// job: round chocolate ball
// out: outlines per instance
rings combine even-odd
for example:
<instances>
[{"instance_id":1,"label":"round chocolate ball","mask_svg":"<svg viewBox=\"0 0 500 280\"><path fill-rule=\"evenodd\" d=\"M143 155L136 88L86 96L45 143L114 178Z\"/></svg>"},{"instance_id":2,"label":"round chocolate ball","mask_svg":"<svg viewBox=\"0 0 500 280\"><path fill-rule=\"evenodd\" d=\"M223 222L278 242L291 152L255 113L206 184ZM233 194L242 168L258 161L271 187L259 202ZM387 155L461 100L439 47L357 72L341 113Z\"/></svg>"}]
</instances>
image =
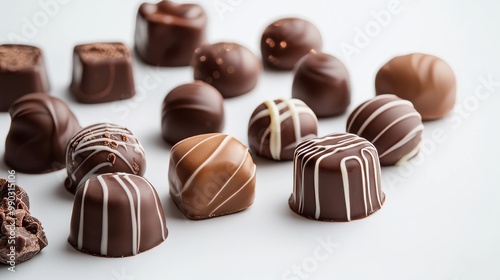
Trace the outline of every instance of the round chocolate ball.
<instances>
[{"instance_id":1,"label":"round chocolate ball","mask_svg":"<svg viewBox=\"0 0 500 280\"><path fill-rule=\"evenodd\" d=\"M313 49L318 51L322 51L322 37L319 30L315 25L308 21L300 18L284 18L276 21L267 26L262 35L260 45L263 62L266 67L278 70L291 70L298 61L306 54Z\"/></svg>"},{"instance_id":2,"label":"round chocolate ball","mask_svg":"<svg viewBox=\"0 0 500 280\"><path fill-rule=\"evenodd\" d=\"M222 132L224 125L224 114L223 99L220 93L212 86L206 83L199 81L178 86L169 92L165 98L163 103L161 123L162 127L162 135L165 141L173 145L182 140L189 137L200 134L218 132Z\"/></svg>"},{"instance_id":3,"label":"round chocolate ball","mask_svg":"<svg viewBox=\"0 0 500 280\"><path fill-rule=\"evenodd\" d=\"M411 102L408 101L391 94L384 94L376 97L361 104L351 113L347 121L346 130L350 133L356 134L370 141L377 149L381 165L399 165L414 157L418 153L420 144L422 140L422 132L424 127L422 123L421 115L416 111Z\"/></svg>"},{"instance_id":4,"label":"round chocolate ball","mask_svg":"<svg viewBox=\"0 0 500 280\"><path fill-rule=\"evenodd\" d=\"M194 69L194 79L203 81L213 86L221 93L224 98L236 97L246 93L253 89L256 85L262 68L261 64L257 56L248 49L241 45L234 43L221 42L214 44L201 46L195 50L191 64Z\"/></svg>"},{"instance_id":5,"label":"round chocolate ball","mask_svg":"<svg viewBox=\"0 0 500 280\"><path fill-rule=\"evenodd\" d=\"M300 99L306 103L314 112L319 118L339 115L345 112L350 103L351 97L351 93L349 73L343 63L338 59L331 55L313 50L303 57L297 64L295 68L295 73L292 86L292 97Z\"/></svg>"},{"instance_id":6,"label":"round chocolate ball","mask_svg":"<svg viewBox=\"0 0 500 280\"><path fill-rule=\"evenodd\" d=\"M276 160L292 160L294 151L297 145L301 142L305 140L316 136L318 123L315 115L311 109L303 102L297 99L278 99L273 101L269 100L264 102L257 107L252 114L248 126L248 138L250 150L263 157Z\"/></svg>"},{"instance_id":7,"label":"round chocolate ball","mask_svg":"<svg viewBox=\"0 0 500 280\"><path fill-rule=\"evenodd\" d=\"M421 115L424 121L438 119L443 117L453 109L456 99L456 79L452 69L445 61L433 55L416 53L400 56L394 58L385 64L377 73L375 83L376 94L394 94L404 99L411 101L416 109Z\"/></svg>"}]
</instances>

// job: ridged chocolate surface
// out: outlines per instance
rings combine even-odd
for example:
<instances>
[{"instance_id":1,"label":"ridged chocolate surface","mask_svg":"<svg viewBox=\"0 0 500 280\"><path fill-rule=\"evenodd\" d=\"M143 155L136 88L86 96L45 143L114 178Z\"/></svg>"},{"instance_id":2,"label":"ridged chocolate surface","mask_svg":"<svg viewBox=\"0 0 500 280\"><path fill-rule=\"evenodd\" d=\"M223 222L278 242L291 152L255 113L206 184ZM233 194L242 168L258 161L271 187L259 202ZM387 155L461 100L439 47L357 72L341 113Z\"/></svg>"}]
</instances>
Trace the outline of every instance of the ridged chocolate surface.
<instances>
[{"instance_id":1,"label":"ridged chocolate surface","mask_svg":"<svg viewBox=\"0 0 500 280\"><path fill-rule=\"evenodd\" d=\"M5 44L0 46L0 112L7 112L15 100L26 94L37 92L42 92L47 93L49 90L49 83L41 49L28 45L23 45Z\"/></svg>"},{"instance_id":2,"label":"ridged chocolate surface","mask_svg":"<svg viewBox=\"0 0 500 280\"><path fill-rule=\"evenodd\" d=\"M77 101L84 103L100 103L126 99L133 97L135 93L131 54L127 46L121 43L94 43L75 46L73 56L73 71L72 80L70 88Z\"/></svg>"},{"instance_id":3,"label":"ridged chocolate surface","mask_svg":"<svg viewBox=\"0 0 500 280\"><path fill-rule=\"evenodd\" d=\"M205 31L207 23L207 17L204 10L200 5L194 4L180 4L170 1L161 1L155 4L144 3L139 7L137 15L135 31L135 49L144 62L151 65L162 66L188 66L195 49L205 42Z\"/></svg>"},{"instance_id":4,"label":"ridged chocolate surface","mask_svg":"<svg viewBox=\"0 0 500 280\"><path fill-rule=\"evenodd\" d=\"M385 198L381 188L381 174L380 165L376 148L366 140L353 134L343 133L337 133L318 138L307 140L298 145L294 155L294 171L293 192L289 200L289 207L298 214L311 219L326 221L348 221L365 218L381 208Z\"/></svg>"},{"instance_id":5,"label":"ridged chocolate surface","mask_svg":"<svg viewBox=\"0 0 500 280\"><path fill-rule=\"evenodd\" d=\"M310 22L306 20L298 18L284 18L276 21L267 26L262 35L260 44L263 63L267 67L279 70L291 70L300 59L312 50L322 51L322 37L317 27Z\"/></svg>"},{"instance_id":6,"label":"ridged chocolate surface","mask_svg":"<svg viewBox=\"0 0 500 280\"><path fill-rule=\"evenodd\" d=\"M75 193L78 187L88 179L100 174L119 172L123 172L142 176L145 172L146 168L146 163L144 149L136 137L126 128L114 124L104 123L100 123L86 127L76 134L70 141L67 147L66 155L67 171L68 176L65 182L65 186L70 192Z\"/></svg>"},{"instance_id":7,"label":"ridged chocolate surface","mask_svg":"<svg viewBox=\"0 0 500 280\"><path fill-rule=\"evenodd\" d=\"M328 54L313 50L303 57L296 65L294 71L294 78L292 88L292 97L303 100L313 111L319 117L329 117L339 115L345 112L350 103L351 97L351 91L349 74L343 63L335 57Z\"/></svg>"},{"instance_id":8,"label":"ridged chocolate surface","mask_svg":"<svg viewBox=\"0 0 500 280\"><path fill-rule=\"evenodd\" d=\"M259 59L250 50L243 46L235 43L223 42L209 45L204 45L196 49L191 64L194 69L194 79L203 81L215 87L221 93L224 98L228 98L241 95L253 89L256 85L261 72L262 67Z\"/></svg>"},{"instance_id":9,"label":"ridged chocolate surface","mask_svg":"<svg viewBox=\"0 0 500 280\"><path fill-rule=\"evenodd\" d=\"M391 94L380 95L359 105L350 115L347 121L346 130L350 133L356 134L368 140L377 148L381 165L396 165L401 164L412 158L418 153L420 144L422 140L422 133L424 128L420 114L414 108L411 102L400 98Z\"/></svg>"},{"instance_id":10,"label":"ridged chocolate surface","mask_svg":"<svg viewBox=\"0 0 500 280\"><path fill-rule=\"evenodd\" d=\"M456 98L456 80L452 69L446 62L439 58L432 55L416 53L400 56L394 58L385 64L377 73L375 83L375 87L377 95L384 94L394 94L401 98L411 101L416 109L421 115L424 121L438 119L443 117L453 109Z\"/></svg>"},{"instance_id":11,"label":"ridged chocolate surface","mask_svg":"<svg viewBox=\"0 0 500 280\"><path fill-rule=\"evenodd\" d=\"M86 181L76 192L70 226L69 242L75 249L88 254L109 257L123 257L135 255L150 249L160 244L167 238L168 232L161 202L155 189L147 180L139 176L123 173L109 173L94 177Z\"/></svg>"},{"instance_id":12,"label":"ridged chocolate surface","mask_svg":"<svg viewBox=\"0 0 500 280\"><path fill-rule=\"evenodd\" d=\"M186 139L172 147L169 168L169 175L170 195L182 213L190 219L205 219L237 212L247 208L254 202L256 175L256 167L247 149L242 143L230 136L217 133L194 136Z\"/></svg>"},{"instance_id":13,"label":"ridged chocolate surface","mask_svg":"<svg viewBox=\"0 0 500 280\"><path fill-rule=\"evenodd\" d=\"M221 132L224 126L224 114L223 99L220 93L215 88L210 85L200 81L195 82L179 86L170 91L165 98L163 103L161 123L162 127L162 136L167 142L173 145L179 141L195 135L208 133Z\"/></svg>"},{"instance_id":14,"label":"ridged chocolate surface","mask_svg":"<svg viewBox=\"0 0 500 280\"><path fill-rule=\"evenodd\" d=\"M259 105L252 114L248 126L248 138L250 150L261 156L271 159L278 160L292 160L294 151L297 145L304 140L317 136L317 118L311 109L303 102L297 99L278 99L276 100L268 100Z\"/></svg>"},{"instance_id":15,"label":"ridged chocolate surface","mask_svg":"<svg viewBox=\"0 0 500 280\"><path fill-rule=\"evenodd\" d=\"M15 101L10 108L11 124L5 143L5 151L4 160L7 165L19 172L30 173L42 173L49 172L61 169L65 167L65 153L66 147L69 141L81 128L76 118L67 105L61 100L44 93L32 93L23 96Z\"/></svg>"}]
</instances>

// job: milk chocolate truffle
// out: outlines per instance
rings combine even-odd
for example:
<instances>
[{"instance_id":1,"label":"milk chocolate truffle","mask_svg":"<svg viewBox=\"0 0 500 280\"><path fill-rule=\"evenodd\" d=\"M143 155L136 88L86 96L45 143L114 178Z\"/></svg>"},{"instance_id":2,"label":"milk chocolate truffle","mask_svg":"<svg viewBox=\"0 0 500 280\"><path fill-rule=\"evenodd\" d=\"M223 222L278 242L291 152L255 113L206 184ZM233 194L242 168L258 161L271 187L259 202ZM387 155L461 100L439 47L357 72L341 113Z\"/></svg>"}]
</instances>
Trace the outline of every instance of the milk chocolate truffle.
<instances>
[{"instance_id":1,"label":"milk chocolate truffle","mask_svg":"<svg viewBox=\"0 0 500 280\"><path fill-rule=\"evenodd\" d=\"M420 114L416 111L411 102L402 99L392 94L384 94L367 101L358 106L350 115L347 121L347 132L355 134L364 138L371 142L377 149L381 165L399 165L414 157L418 153L420 144L422 140L422 132L424 128Z\"/></svg>"},{"instance_id":2,"label":"milk chocolate truffle","mask_svg":"<svg viewBox=\"0 0 500 280\"><path fill-rule=\"evenodd\" d=\"M71 193L75 193L78 187L88 179L104 173L124 172L141 176L145 173L146 167L146 163L144 150L138 139L126 128L114 124L104 123L99 123L84 128L73 137L68 144L66 154L67 172L68 176L65 182L65 186Z\"/></svg>"},{"instance_id":3,"label":"milk chocolate truffle","mask_svg":"<svg viewBox=\"0 0 500 280\"><path fill-rule=\"evenodd\" d=\"M29 211L29 201L27 193L24 189L5 179L0 178L0 263L10 265L11 267L28 260L32 258L48 245L46 236L40 221L31 215Z\"/></svg>"},{"instance_id":4,"label":"milk chocolate truffle","mask_svg":"<svg viewBox=\"0 0 500 280\"><path fill-rule=\"evenodd\" d=\"M134 81L132 67L132 59L128 47L121 43L92 43L92 44L75 45L73 57L73 74L72 78L71 89L77 101L90 104L95 103L101 103L131 98L135 95Z\"/></svg>"},{"instance_id":5,"label":"milk chocolate truffle","mask_svg":"<svg viewBox=\"0 0 500 280\"><path fill-rule=\"evenodd\" d=\"M181 212L190 219L205 219L238 212L248 208L254 201L256 167L247 149L242 143L230 136L217 133L194 136L181 141L172 147L169 168L169 175L170 195Z\"/></svg>"},{"instance_id":6,"label":"milk chocolate truffle","mask_svg":"<svg viewBox=\"0 0 500 280\"><path fill-rule=\"evenodd\" d=\"M257 107L251 115L248 127L248 138L250 150L263 157L276 160L292 160L294 151L297 145L301 142L305 140L316 136L318 123L316 116L310 108L303 102L297 99L278 99L265 101Z\"/></svg>"},{"instance_id":7,"label":"milk chocolate truffle","mask_svg":"<svg viewBox=\"0 0 500 280\"><path fill-rule=\"evenodd\" d=\"M194 50L205 41L205 31L207 23L207 17L204 10L200 5L194 4L180 4L170 1L161 1L155 4L144 3L140 6L137 15L135 33L135 48L141 59L148 64L158 66L189 66Z\"/></svg>"},{"instance_id":8,"label":"milk chocolate truffle","mask_svg":"<svg viewBox=\"0 0 500 280\"><path fill-rule=\"evenodd\" d=\"M239 96L253 89L256 85L262 68L259 59L249 50L241 45L234 43L223 42L210 45L204 45L196 49L191 64L194 69L194 79L203 81L215 87L221 93L224 98Z\"/></svg>"},{"instance_id":9,"label":"milk chocolate truffle","mask_svg":"<svg viewBox=\"0 0 500 280\"><path fill-rule=\"evenodd\" d=\"M308 105L319 118L339 115L345 112L350 103L351 91L349 74L343 63L335 57L331 55L313 50L306 55L296 64L294 78L292 88L292 97L300 99Z\"/></svg>"},{"instance_id":10,"label":"milk chocolate truffle","mask_svg":"<svg viewBox=\"0 0 500 280\"><path fill-rule=\"evenodd\" d=\"M0 46L0 112L7 112L12 103L17 99L26 94L34 92L43 92L47 93L49 90L49 84L47 74L43 60L42 51L37 47L26 45L18 45L6 44Z\"/></svg>"},{"instance_id":11,"label":"milk chocolate truffle","mask_svg":"<svg viewBox=\"0 0 500 280\"><path fill-rule=\"evenodd\" d=\"M299 18L284 18L276 21L269 25L264 31L262 35L260 44L262 57L264 66L278 70L291 70L294 66L301 58L312 50L322 51L322 37L318 28L309 21Z\"/></svg>"},{"instance_id":12,"label":"milk chocolate truffle","mask_svg":"<svg viewBox=\"0 0 500 280\"><path fill-rule=\"evenodd\" d=\"M376 148L368 141L356 135L345 133L335 133L323 137L307 140L298 145L294 155L294 171L293 192L289 200L289 205L292 210L300 215L311 219L325 221L349 221L367 217L381 208L385 200L385 196L381 188L381 174L380 165Z\"/></svg>"},{"instance_id":13,"label":"milk chocolate truffle","mask_svg":"<svg viewBox=\"0 0 500 280\"><path fill-rule=\"evenodd\" d=\"M66 104L61 100L44 93L32 93L23 96L15 101L10 108L11 122L10 129L6 138L4 159L6 164L13 169L19 172L32 173L41 173L50 172L61 169L65 167L65 153L66 147L69 141L81 128L75 116Z\"/></svg>"},{"instance_id":14,"label":"milk chocolate truffle","mask_svg":"<svg viewBox=\"0 0 500 280\"><path fill-rule=\"evenodd\" d=\"M167 237L168 232L161 202L155 189L149 181L139 176L123 173L107 173L88 179L76 193L70 225L69 243L77 250L92 255L108 257L124 257L136 255L153 248L162 243Z\"/></svg>"},{"instance_id":15,"label":"milk chocolate truffle","mask_svg":"<svg viewBox=\"0 0 500 280\"><path fill-rule=\"evenodd\" d=\"M411 101L416 109L421 115L424 121L435 120L443 117L453 109L456 98L456 80L452 69L446 62L439 58L429 54L413 53L407 55L399 56L394 58L384 65L378 72L376 76L375 85L377 95L384 94L394 94L401 98Z\"/></svg>"},{"instance_id":16,"label":"milk chocolate truffle","mask_svg":"<svg viewBox=\"0 0 500 280\"><path fill-rule=\"evenodd\" d=\"M221 95L215 88L210 85L200 81L195 82L179 86L170 91L165 98L163 103L161 125L162 123L162 135L165 141L173 145L179 141L194 135L217 132L221 132L224 126L224 114L223 99Z\"/></svg>"}]
</instances>

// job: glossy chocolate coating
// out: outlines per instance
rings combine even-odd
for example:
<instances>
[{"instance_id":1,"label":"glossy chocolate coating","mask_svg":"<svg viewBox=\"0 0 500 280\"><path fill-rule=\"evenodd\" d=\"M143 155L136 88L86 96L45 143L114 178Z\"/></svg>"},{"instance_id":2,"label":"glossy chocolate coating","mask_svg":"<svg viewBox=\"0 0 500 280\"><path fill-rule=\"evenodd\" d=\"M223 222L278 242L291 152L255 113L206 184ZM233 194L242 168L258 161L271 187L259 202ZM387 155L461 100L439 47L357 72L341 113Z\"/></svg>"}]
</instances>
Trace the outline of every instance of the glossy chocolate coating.
<instances>
[{"instance_id":1,"label":"glossy chocolate coating","mask_svg":"<svg viewBox=\"0 0 500 280\"><path fill-rule=\"evenodd\" d=\"M5 143L5 151L4 160L7 165L18 172L31 173L41 173L50 172L61 169L65 167L65 152L67 144L73 135L78 132L81 128L75 116L66 104L61 100L44 93L32 93L23 96L15 101L12 105L9 111L11 116L11 125Z\"/></svg>"},{"instance_id":2,"label":"glossy chocolate coating","mask_svg":"<svg viewBox=\"0 0 500 280\"><path fill-rule=\"evenodd\" d=\"M381 208L385 200L385 196L381 189L381 174L380 165L376 148L368 141L353 134L345 133L336 133L323 137L307 140L298 145L294 155L294 171L293 192L289 200L289 207L298 214L311 219L325 221L348 221L365 218Z\"/></svg>"},{"instance_id":3,"label":"glossy chocolate coating","mask_svg":"<svg viewBox=\"0 0 500 280\"><path fill-rule=\"evenodd\" d=\"M246 209L253 203L255 194L256 167L248 150L242 143L230 136L217 133L193 136L182 141L172 147L169 166L169 176L170 194L176 205L185 216L191 219L205 219L233 213Z\"/></svg>"},{"instance_id":4,"label":"glossy chocolate coating","mask_svg":"<svg viewBox=\"0 0 500 280\"><path fill-rule=\"evenodd\" d=\"M123 257L136 255L159 245L167 238L168 232L160 198L151 183L142 177L124 173L107 173L90 178L76 191L70 225L70 233L68 241L75 249L88 254L107 257Z\"/></svg>"},{"instance_id":5,"label":"glossy chocolate coating","mask_svg":"<svg viewBox=\"0 0 500 280\"><path fill-rule=\"evenodd\" d=\"M165 141L173 145L179 141L194 135L217 132L221 132L224 126L224 114L223 99L221 95L215 88L210 85L200 81L195 82L178 86L168 93L163 102L162 115L161 124L162 122L162 135Z\"/></svg>"},{"instance_id":6,"label":"glossy chocolate coating","mask_svg":"<svg viewBox=\"0 0 500 280\"><path fill-rule=\"evenodd\" d=\"M422 140L423 127L421 116L415 109L411 102L402 99L392 94L384 94L376 97L361 104L351 113L347 121L346 130L350 133L356 134L370 141L377 149L381 165L399 165L414 157L418 153L420 144Z\"/></svg>"},{"instance_id":7,"label":"glossy chocolate coating","mask_svg":"<svg viewBox=\"0 0 500 280\"><path fill-rule=\"evenodd\" d=\"M311 51L306 55L296 64L294 78L292 88L292 97L303 100L313 111L319 118L339 115L345 112L350 103L351 93L349 73L343 63L335 57L328 54L315 51Z\"/></svg>"},{"instance_id":8,"label":"glossy chocolate coating","mask_svg":"<svg viewBox=\"0 0 500 280\"><path fill-rule=\"evenodd\" d=\"M215 87L221 93L224 98L228 98L238 96L248 92L256 86L262 67L258 58L249 50L243 46L233 43L222 42L210 45L204 45L196 49L191 64L194 69L194 79L203 81Z\"/></svg>"},{"instance_id":9,"label":"glossy chocolate coating","mask_svg":"<svg viewBox=\"0 0 500 280\"><path fill-rule=\"evenodd\" d=\"M424 121L439 119L443 117L453 109L456 98L456 80L452 69L446 62L439 58L432 55L416 53L400 56L394 58L385 64L377 73L375 83L376 94L394 94L401 98L411 101L416 109L421 115Z\"/></svg>"},{"instance_id":10,"label":"glossy chocolate coating","mask_svg":"<svg viewBox=\"0 0 500 280\"><path fill-rule=\"evenodd\" d=\"M135 33L135 49L143 61L148 64L158 66L189 66L194 50L205 42L205 31L207 23L207 17L204 10L200 5L194 4L178 4L171 1L161 1L155 4L144 3L140 6L137 15Z\"/></svg>"},{"instance_id":11,"label":"glossy chocolate coating","mask_svg":"<svg viewBox=\"0 0 500 280\"><path fill-rule=\"evenodd\" d=\"M135 95L134 80L133 75L131 54L127 46L121 43L92 43L92 44L75 45L73 57L73 72L71 85L70 87L77 101L90 104L95 103L101 103L131 98Z\"/></svg>"},{"instance_id":12,"label":"glossy chocolate coating","mask_svg":"<svg viewBox=\"0 0 500 280\"><path fill-rule=\"evenodd\" d=\"M269 25L264 31L262 35L260 44L263 63L267 67L278 70L291 70L300 59L312 50L322 51L322 37L317 27L310 22L306 20L298 18L284 18L276 21Z\"/></svg>"},{"instance_id":13,"label":"glossy chocolate coating","mask_svg":"<svg viewBox=\"0 0 500 280\"><path fill-rule=\"evenodd\" d=\"M317 119L313 111L303 102L297 99L278 99L276 100L268 100L259 105L251 115L248 126L248 138L250 150L257 154L266 158L277 160L292 160L294 151L297 145L301 142L305 140L316 136L318 123Z\"/></svg>"},{"instance_id":14,"label":"glossy chocolate coating","mask_svg":"<svg viewBox=\"0 0 500 280\"><path fill-rule=\"evenodd\" d=\"M16 45L6 44L0 46L0 112L7 112L12 103L17 99L26 94L34 92L42 92L47 93L49 90L49 83L43 59L42 51L37 47L26 45Z\"/></svg>"},{"instance_id":15,"label":"glossy chocolate coating","mask_svg":"<svg viewBox=\"0 0 500 280\"><path fill-rule=\"evenodd\" d=\"M46 236L40 221L30 214L28 196L24 189L0 177L0 263L11 265L16 265L32 258L48 245ZM14 259L12 259L12 254L11 247L15 247L14 251ZM9 192L15 193L9 197ZM11 198L13 195L14 199Z\"/></svg>"},{"instance_id":16,"label":"glossy chocolate coating","mask_svg":"<svg viewBox=\"0 0 500 280\"><path fill-rule=\"evenodd\" d=\"M114 124L104 123L99 123L84 128L73 137L68 144L66 154L67 172L68 176L65 182L65 186L70 192L75 193L78 187L88 179L104 173L124 172L141 176L145 173L146 167L146 163L144 149L136 137L126 128Z\"/></svg>"}]
</instances>

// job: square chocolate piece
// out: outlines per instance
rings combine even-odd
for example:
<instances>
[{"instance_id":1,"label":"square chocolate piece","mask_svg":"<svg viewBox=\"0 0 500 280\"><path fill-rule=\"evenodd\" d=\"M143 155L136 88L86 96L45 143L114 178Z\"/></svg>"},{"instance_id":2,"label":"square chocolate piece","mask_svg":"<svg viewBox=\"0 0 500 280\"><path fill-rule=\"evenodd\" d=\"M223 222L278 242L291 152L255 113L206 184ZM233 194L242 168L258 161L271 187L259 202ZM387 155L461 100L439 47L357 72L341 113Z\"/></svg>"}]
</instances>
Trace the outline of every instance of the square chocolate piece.
<instances>
[{"instance_id":1,"label":"square chocolate piece","mask_svg":"<svg viewBox=\"0 0 500 280\"><path fill-rule=\"evenodd\" d=\"M148 64L158 66L189 66L195 49L205 42L205 30L207 23L207 17L205 11L200 5L194 4L178 4L171 1L164 0L155 4L149 3L144 3L139 7L137 15L135 33L135 49L143 61Z\"/></svg>"},{"instance_id":2,"label":"square chocolate piece","mask_svg":"<svg viewBox=\"0 0 500 280\"><path fill-rule=\"evenodd\" d=\"M73 69L72 82L70 87L77 101L83 103L101 103L131 98L135 95L134 81L133 77L132 62L131 54L127 46L121 43L94 43L90 44L75 45L73 57Z\"/></svg>"},{"instance_id":3,"label":"square chocolate piece","mask_svg":"<svg viewBox=\"0 0 500 280\"><path fill-rule=\"evenodd\" d=\"M47 93L49 90L49 86L47 74L43 60L42 51L37 47L26 45L20 45L6 44L0 46L0 112L7 112L12 103L23 95L34 92L42 92Z\"/></svg>"}]
</instances>

